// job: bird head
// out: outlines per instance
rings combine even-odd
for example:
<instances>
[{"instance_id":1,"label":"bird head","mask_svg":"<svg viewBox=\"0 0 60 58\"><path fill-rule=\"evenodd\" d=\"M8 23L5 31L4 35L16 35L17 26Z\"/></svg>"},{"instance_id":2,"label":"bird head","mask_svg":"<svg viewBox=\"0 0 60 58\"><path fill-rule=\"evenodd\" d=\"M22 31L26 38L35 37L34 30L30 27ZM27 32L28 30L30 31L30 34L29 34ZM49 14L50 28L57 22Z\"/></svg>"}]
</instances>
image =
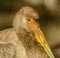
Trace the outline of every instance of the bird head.
<instances>
[{"instance_id":1,"label":"bird head","mask_svg":"<svg viewBox=\"0 0 60 58\"><path fill-rule=\"evenodd\" d=\"M50 58L54 58L53 54L48 44L48 42L47 42L45 37L41 29L40 28L40 27L36 20L38 20L39 16L37 12L32 8L27 6L24 7L23 7L16 13L13 23L13 27L16 29L18 29L22 27L22 28L26 29L26 31L33 33L35 38L38 43L40 43L40 44L44 49L49 56Z\"/></svg>"},{"instance_id":2,"label":"bird head","mask_svg":"<svg viewBox=\"0 0 60 58\"><path fill-rule=\"evenodd\" d=\"M15 28L16 29L20 28L21 27L25 29L29 32L30 30L28 26L28 24L32 17L34 20L37 20L39 17L38 13L32 8L27 6L23 7L16 13L16 14L14 18L13 25Z\"/></svg>"}]
</instances>

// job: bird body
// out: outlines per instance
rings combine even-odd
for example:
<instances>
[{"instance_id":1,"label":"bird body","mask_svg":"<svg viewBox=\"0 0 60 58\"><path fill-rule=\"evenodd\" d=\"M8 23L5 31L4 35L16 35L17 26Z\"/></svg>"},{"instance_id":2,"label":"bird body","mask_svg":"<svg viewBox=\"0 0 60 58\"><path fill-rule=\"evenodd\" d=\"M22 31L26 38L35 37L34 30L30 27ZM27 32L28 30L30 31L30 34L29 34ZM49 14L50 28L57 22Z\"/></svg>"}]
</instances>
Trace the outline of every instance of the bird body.
<instances>
[{"instance_id":1,"label":"bird body","mask_svg":"<svg viewBox=\"0 0 60 58\"><path fill-rule=\"evenodd\" d=\"M0 32L0 49L1 55L0 53L0 58L4 57L5 58L15 58L13 57L18 58L33 58L31 57L36 58L47 58L47 54L42 47L43 46L41 46L38 44L37 43L34 39L34 37L30 34L28 32L24 32L26 31L22 29L20 31L22 32L19 32L19 37L20 37L19 39L16 33L12 27L11 29L7 29ZM27 33L28 33L28 34L27 35ZM28 38L28 39L27 40L27 38ZM37 47L38 47L38 48L37 49Z\"/></svg>"}]
</instances>

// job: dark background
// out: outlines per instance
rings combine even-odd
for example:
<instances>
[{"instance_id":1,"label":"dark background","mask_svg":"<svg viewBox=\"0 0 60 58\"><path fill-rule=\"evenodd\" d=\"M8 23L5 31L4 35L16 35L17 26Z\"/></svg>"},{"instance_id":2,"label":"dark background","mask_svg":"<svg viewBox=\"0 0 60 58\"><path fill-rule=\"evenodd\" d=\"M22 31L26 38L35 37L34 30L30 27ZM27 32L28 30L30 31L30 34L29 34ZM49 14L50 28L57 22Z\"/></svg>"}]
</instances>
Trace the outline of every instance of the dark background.
<instances>
[{"instance_id":1,"label":"dark background","mask_svg":"<svg viewBox=\"0 0 60 58\"><path fill-rule=\"evenodd\" d=\"M35 3L31 4L28 0L29 3L27 3L27 0L0 0L0 30L1 30L12 27L12 24L13 18L16 12L22 7L27 5L32 7L37 10L40 16L39 22L40 22L41 29L42 29L50 45L55 57L58 58L60 58L60 4L59 6L60 1L58 0L57 1L56 8L49 8L43 3L33 4ZM31 1L33 0L29 0ZM38 1L40 0L36 0ZM47 5L48 5L48 4L47 3Z\"/></svg>"}]
</instances>

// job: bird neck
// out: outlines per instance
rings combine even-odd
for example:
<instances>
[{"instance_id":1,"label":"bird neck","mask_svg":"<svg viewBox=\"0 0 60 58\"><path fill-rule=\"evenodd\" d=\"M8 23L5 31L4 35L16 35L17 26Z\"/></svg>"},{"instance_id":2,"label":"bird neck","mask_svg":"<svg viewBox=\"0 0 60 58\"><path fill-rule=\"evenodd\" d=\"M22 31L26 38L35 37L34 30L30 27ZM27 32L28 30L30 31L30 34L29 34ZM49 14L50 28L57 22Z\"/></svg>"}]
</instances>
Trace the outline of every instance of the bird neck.
<instances>
[{"instance_id":1,"label":"bird neck","mask_svg":"<svg viewBox=\"0 0 60 58\"><path fill-rule=\"evenodd\" d=\"M41 53L43 54L43 52L46 54L43 48L41 45L37 44L37 43L33 35L29 33L28 31L25 30L25 29L21 28L17 30L15 30L16 33L24 48L25 48L25 51L26 51L27 55L32 58L33 57L33 52L35 57L36 56L37 57L36 54L41 55ZM35 53L35 52L37 52ZM40 53L40 52L42 52ZM32 55L31 54L32 54Z\"/></svg>"},{"instance_id":2,"label":"bird neck","mask_svg":"<svg viewBox=\"0 0 60 58\"><path fill-rule=\"evenodd\" d=\"M19 29L15 30L16 33L19 39L22 43L26 49L28 49L33 48L33 47L36 43L36 42L32 34L27 31L21 27Z\"/></svg>"}]
</instances>

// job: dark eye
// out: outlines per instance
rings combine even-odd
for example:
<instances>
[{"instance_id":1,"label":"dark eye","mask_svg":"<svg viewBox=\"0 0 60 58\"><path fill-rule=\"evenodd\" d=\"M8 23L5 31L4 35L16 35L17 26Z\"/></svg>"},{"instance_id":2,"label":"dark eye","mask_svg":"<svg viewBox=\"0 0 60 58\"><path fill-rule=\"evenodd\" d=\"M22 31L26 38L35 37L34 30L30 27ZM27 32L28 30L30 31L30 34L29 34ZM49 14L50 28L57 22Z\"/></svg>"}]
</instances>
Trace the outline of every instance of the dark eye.
<instances>
[{"instance_id":1,"label":"dark eye","mask_svg":"<svg viewBox=\"0 0 60 58\"><path fill-rule=\"evenodd\" d=\"M27 20L30 21L30 19Z\"/></svg>"}]
</instances>

